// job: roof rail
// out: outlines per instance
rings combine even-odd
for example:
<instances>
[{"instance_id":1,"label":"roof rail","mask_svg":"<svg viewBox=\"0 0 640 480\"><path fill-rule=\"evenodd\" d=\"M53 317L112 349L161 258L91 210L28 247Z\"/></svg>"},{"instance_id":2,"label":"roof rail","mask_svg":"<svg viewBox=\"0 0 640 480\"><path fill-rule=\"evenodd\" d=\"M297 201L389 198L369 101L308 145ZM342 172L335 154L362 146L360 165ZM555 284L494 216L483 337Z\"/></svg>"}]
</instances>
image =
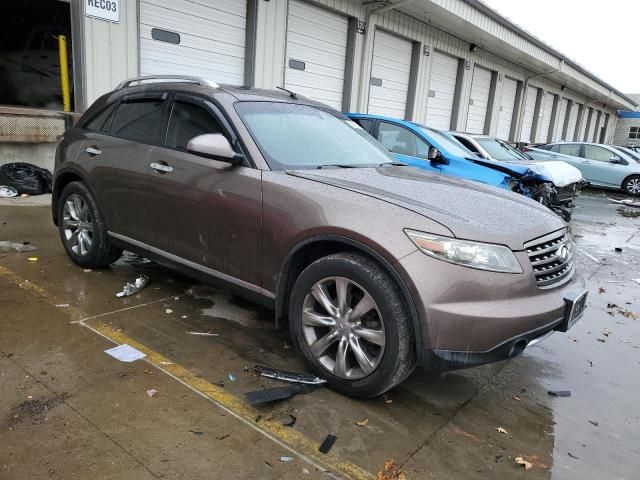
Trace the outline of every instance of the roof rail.
<instances>
[{"instance_id":1,"label":"roof rail","mask_svg":"<svg viewBox=\"0 0 640 480\"><path fill-rule=\"evenodd\" d=\"M159 80L175 80L185 82L195 83L199 85L214 88L219 88L218 84L212 81L200 77L183 75L151 75L147 76L143 76L130 78L121 82L117 85L116 90L125 88L131 85L132 83L149 81L151 82Z\"/></svg>"}]
</instances>

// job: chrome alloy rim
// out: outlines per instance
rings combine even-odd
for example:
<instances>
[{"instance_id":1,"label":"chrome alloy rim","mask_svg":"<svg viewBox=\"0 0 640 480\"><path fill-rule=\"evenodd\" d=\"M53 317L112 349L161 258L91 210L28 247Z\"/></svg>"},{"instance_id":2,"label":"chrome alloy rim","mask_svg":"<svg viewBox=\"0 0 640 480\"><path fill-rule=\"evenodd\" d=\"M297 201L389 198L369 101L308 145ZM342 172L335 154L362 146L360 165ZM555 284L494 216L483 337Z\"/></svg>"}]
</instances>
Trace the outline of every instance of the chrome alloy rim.
<instances>
[{"instance_id":1,"label":"chrome alloy rim","mask_svg":"<svg viewBox=\"0 0 640 480\"><path fill-rule=\"evenodd\" d=\"M93 222L87 202L79 194L71 194L65 202L63 210L63 216L62 223L67 244L74 253L79 256L86 256L90 249L93 241Z\"/></svg>"},{"instance_id":2,"label":"chrome alloy rim","mask_svg":"<svg viewBox=\"0 0 640 480\"><path fill-rule=\"evenodd\" d=\"M383 357L385 345L385 335L383 319L373 298L362 286L345 277L327 277L315 283L305 297L302 309L302 331L306 342L315 359L329 372L342 379L353 380L365 377L375 370Z\"/></svg>"},{"instance_id":3,"label":"chrome alloy rim","mask_svg":"<svg viewBox=\"0 0 640 480\"><path fill-rule=\"evenodd\" d=\"M630 180L627 184L627 191L632 194L637 195L635 194L640 194L640 178L635 178Z\"/></svg>"}]
</instances>

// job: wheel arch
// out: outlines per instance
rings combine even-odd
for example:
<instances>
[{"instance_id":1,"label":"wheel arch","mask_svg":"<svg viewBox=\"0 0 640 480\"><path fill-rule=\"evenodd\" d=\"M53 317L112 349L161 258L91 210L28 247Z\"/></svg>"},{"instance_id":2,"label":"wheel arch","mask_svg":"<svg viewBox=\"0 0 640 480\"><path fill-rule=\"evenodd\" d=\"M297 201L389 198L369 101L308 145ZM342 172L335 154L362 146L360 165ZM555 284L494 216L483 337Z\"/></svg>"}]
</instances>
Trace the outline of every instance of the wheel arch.
<instances>
[{"instance_id":1,"label":"wheel arch","mask_svg":"<svg viewBox=\"0 0 640 480\"><path fill-rule=\"evenodd\" d=\"M621 188L624 192L624 187L627 181L632 178L635 177L640 178L640 173L633 173L626 176L621 183Z\"/></svg>"},{"instance_id":2,"label":"wheel arch","mask_svg":"<svg viewBox=\"0 0 640 480\"><path fill-rule=\"evenodd\" d=\"M415 304L408 286L394 267L385 257L368 246L349 238L337 235L320 235L303 240L293 247L287 255L278 276L275 304L275 316L276 326L279 327L287 315L287 308L294 283L302 271L315 260L328 255L348 251L355 251L369 257L382 267L385 272L389 274L397 286L408 309L415 338L415 347L418 364L422 361L422 329Z\"/></svg>"},{"instance_id":3,"label":"wheel arch","mask_svg":"<svg viewBox=\"0 0 640 480\"><path fill-rule=\"evenodd\" d=\"M74 170L66 170L57 174L54 180L52 198L52 213L53 223L58 227L58 204L63 190L68 184L74 181L82 181L88 189L93 193L92 189L81 174Z\"/></svg>"}]
</instances>

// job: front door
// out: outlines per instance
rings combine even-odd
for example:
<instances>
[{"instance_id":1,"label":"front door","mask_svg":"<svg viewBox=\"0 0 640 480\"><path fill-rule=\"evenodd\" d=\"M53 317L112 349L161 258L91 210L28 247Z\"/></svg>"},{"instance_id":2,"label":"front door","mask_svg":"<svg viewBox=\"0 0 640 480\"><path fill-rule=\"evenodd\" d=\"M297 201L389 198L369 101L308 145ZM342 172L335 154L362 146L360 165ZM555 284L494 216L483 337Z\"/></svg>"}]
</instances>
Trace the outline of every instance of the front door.
<instances>
[{"instance_id":1,"label":"front door","mask_svg":"<svg viewBox=\"0 0 640 480\"><path fill-rule=\"evenodd\" d=\"M583 173L585 179L593 183L605 186L616 187L620 186L625 176L625 171L623 165L619 164L611 163L612 160L619 161L623 161L620 156L601 146L585 144L583 149L585 166Z\"/></svg>"},{"instance_id":2,"label":"front door","mask_svg":"<svg viewBox=\"0 0 640 480\"><path fill-rule=\"evenodd\" d=\"M377 130L377 139L383 145L401 161L412 166L439 173L441 172L441 164L429 161L427 158L430 145L412 131L399 125L394 124L384 121L380 121Z\"/></svg>"},{"instance_id":3,"label":"front door","mask_svg":"<svg viewBox=\"0 0 640 480\"><path fill-rule=\"evenodd\" d=\"M260 243L262 196L261 171L253 168L210 159L186 151L189 140L201 134L222 133L235 145L235 139L225 120L210 100L184 94L176 94L171 108L166 136L161 146L152 150L148 163L147 188L149 211L146 244L162 253L178 257L200 271L229 280L229 276L253 286L260 286Z\"/></svg>"}]
</instances>

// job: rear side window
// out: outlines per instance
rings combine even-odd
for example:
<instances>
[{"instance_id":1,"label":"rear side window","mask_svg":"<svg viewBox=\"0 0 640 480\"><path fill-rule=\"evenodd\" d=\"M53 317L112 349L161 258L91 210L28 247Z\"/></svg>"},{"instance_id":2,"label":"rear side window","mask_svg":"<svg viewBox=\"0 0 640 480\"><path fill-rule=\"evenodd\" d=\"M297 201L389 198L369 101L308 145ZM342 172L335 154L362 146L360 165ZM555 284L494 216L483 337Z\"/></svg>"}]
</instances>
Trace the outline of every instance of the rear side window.
<instances>
[{"instance_id":1,"label":"rear side window","mask_svg":"<svg viewBox=\"0 0 640 480\"><path fill-rule=\"evenodd\" d=\"M126 100L121 103L115 112L112 122L110 131L111 135L137 142L148 144L156 144L157 134L160 129L162 119L163 99L159 98L142 98L133 100Z\"/></svg>"},{"instance_id":2,"label":"rear side window","mask_svg":"<svg viewBox=\"0 0 640 480\"><path fill-rule=\"evenodd\" d=\"M558 145L558 149L557 151L562 154L574 156L579 156L580 152L580 145L573 144L570 144L566 145Z\"/></svg>"},{"instance_id":3,"label":"rear side window","mask_svg":"<svg viewBox=\"0 0 640 480\"><path fill-rule=\"evenodd\" d=\"M104 109L92 118L85 126L85 128L92 131L104 133L108 133L110 128L111 122L112 117L118 103L113 103Z\"/></svg>"},{"instance_id":4,"label":"rear side window","mask_svg":"<svg viewBox=\"0 0 640 480\"><path fill-rule=\"evenodd\" d=\"M478 149L475 146L475 145L465 138L463 137L458 136L454 136L454 138L458 141L465 147L474 153L479 153Z\"/></svg>"},{"instance_id":5,"label":"rear side window","mask_svg":"<svg viewBox=\"0 0 640 480\"><path fill-rule=\"evenodd\" d=\"M203 134L224 133L222 127L212 114L204 108L189 102L175 101L170 118L166 141L166 147L175 148L186 151L187 144L193 138Z\"/></svg>"}]
</instances>

